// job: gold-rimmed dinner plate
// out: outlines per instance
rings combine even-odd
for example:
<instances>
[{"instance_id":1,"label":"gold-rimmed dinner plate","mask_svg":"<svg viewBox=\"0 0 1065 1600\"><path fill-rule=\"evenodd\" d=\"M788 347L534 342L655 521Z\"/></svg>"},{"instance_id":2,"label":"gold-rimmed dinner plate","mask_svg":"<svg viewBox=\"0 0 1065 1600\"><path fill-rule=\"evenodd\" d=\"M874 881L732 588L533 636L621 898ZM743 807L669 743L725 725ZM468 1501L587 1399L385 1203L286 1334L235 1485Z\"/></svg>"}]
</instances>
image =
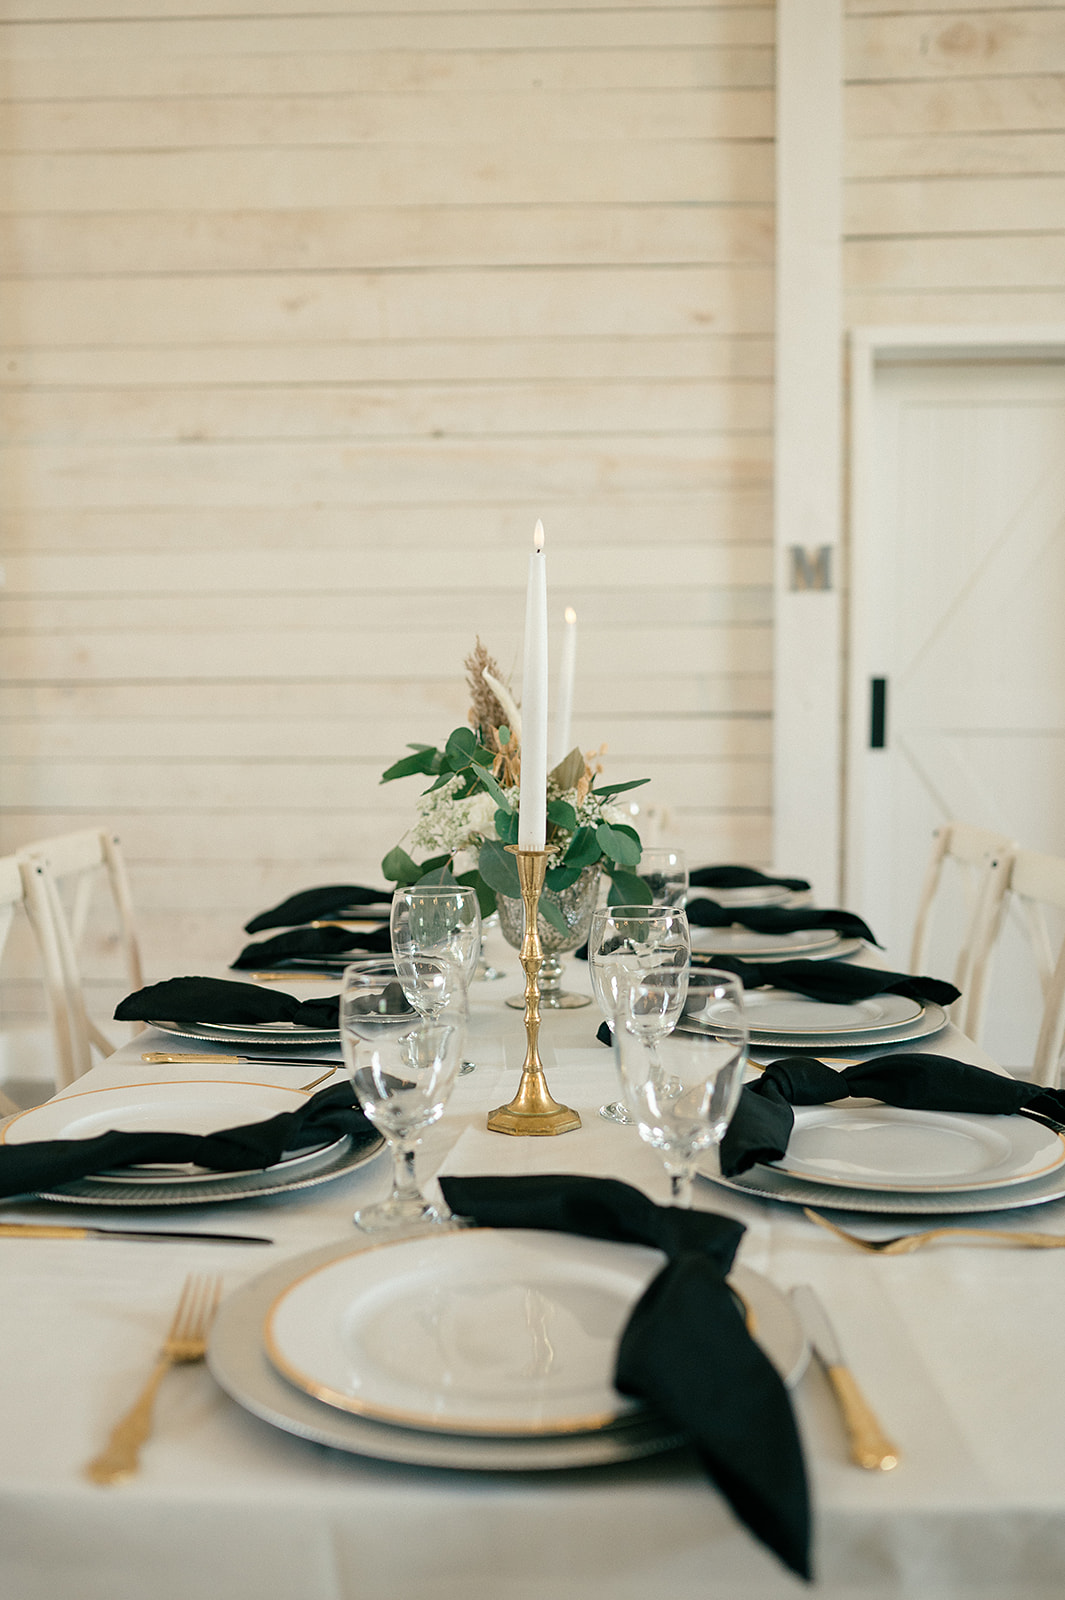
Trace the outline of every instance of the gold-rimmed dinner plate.
<instances>
[{"instance_id":1,"label":"gold-rimmed dinner plate","mask_svg":"<svg viewBox=\"0 0 1065 1600\"><path fill-rule=\"evenodd\" d=\"M269 1360L288 1382L328 1407L394 1427L462 1436L522 1438L594 1433L639 1420L640 1408L613 1388L612 1375L618 1339L635 1302L663 1263L657 1250L535 1230L463 1229L390 1242L348 1254L295 1278L271 1303L264 1322L263 1341ZM779 1303L777 1290L750 1273L736 1289L747 1300L748 1279L754 1280L750 1308L759 1340L785 1376L795 1372L803 1356L801 1332Z\"/></svg>"},{"instance_id":2,"label":"gold-rimmed dinner plate","mask_svg":"<svg viewBox=\"0 0 1065 1600\"><path fill-rule=\"evenodd\" d=\"M166 1020L151 1020L148 1026L178 1037L216 1043L230 1043L253 1044L271 1048L303 1047L339 1042L339 1029L315 1029L285 1022L242 1025L238 1024L182 1023Z\"/></svg>"},{"instance_id":3,"label":"gold-rimmed dinner plate","mask_svg":"<svg viewBox=\"0 0 1065 1600\"><path fill-rule=\"evenodd\" d=\"M941 1112L874 1104L866 1106L809 1106L796 1108L794 1127L784 1156L772 1166L791 1177L832 1187L914 1194L963 1193L1027 1183L1065 1167L1065 1137L1032 1118Z\"/></svg>"},{"instance_id":4,"label":"gold-rimmed dinner plate","mask_svg":"<svg viewBox=\"0 0 1065 1600\"><path fill-rule=\"evenodd\" d=\"M90 1139L107 1132L172 1132L206 1135L260 1121L305 1105L308 1097L302 1090L252 1081L220 1079L178 1079L122 1085L63 1095L17 1114L0 1129L0 1143L21 1144L51 1140Z\"/></svg>"},{"instance_id":5,"label":"gold-rimmed dinner plate","mask_svg":"<svg viewBox=\"0 0 1065 1600\"><path fill-rule=\"evenodd\" d=\"M788 957L797 959L814 956L828 957L842 954L844 944L853 949L856 941L847 941L835 930L813 929L796 929L785 933L769 934L737 925L721 928L704 928L693 925L691 933L693 951L733 956L743 959L761 959L772 956L780 959Z\"/></svg>"},{"instance_id":6,"label":"gold-rimmed dinner plate","mask_svg":"<svg viewBox=\"0 0 1065 1600\"><path fill-rule=\"evenodd\" d=\"M779 906L791 899L795 892L783 885L765 884L753 884L724 889L716 889L709 887L698 887L692 890L692 897L706 897L727 908L750 909L771 906Z\"/></svg>"},{"instance_id":7,"label":"gold-rimmed dinner plate","mask_svg":"<svg viewBox=\"0 0 1065 1600\"><path fill-rule=\"evenodd\" d=\"M922 1002L901 994L885 993L849 1002L837 1003L817 1000L785 990L771 989L753 989L744 994L744 1008L752 1037L798 1037L842 1034L868 1036L887 1030L908 1026L920 1020L924 1009Z\"/></svg>"}]
</instances>

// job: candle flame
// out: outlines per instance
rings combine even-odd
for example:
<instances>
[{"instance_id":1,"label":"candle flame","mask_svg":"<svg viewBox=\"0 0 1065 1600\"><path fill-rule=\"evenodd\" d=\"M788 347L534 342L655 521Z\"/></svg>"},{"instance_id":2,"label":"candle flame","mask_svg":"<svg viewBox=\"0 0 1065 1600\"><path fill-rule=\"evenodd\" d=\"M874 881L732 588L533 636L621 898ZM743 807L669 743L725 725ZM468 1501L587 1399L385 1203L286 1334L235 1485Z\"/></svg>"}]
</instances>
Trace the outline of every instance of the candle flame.
<instances>
[{"instance_id":1,"label":"candle flame","mask_svg":"<svg viewBox=\"0 0 1065 1600\"><path fill-rule=\"evenodd\" d=\"M567 606L564 613L564 619L567 624L574 624L576 621L576 612L571 606Z\"/></svg>"},{"instance_id":2,"label":"candle flame","mask_svg":"<svg viewBox=\"0 0 1065 1600\"><path fill-rule=\"evenodd\" d=\"M545 543L545 536L542 521L538 518L534 532L534 548L538 554L543 552Z\"/></svg>"}]
</instances>

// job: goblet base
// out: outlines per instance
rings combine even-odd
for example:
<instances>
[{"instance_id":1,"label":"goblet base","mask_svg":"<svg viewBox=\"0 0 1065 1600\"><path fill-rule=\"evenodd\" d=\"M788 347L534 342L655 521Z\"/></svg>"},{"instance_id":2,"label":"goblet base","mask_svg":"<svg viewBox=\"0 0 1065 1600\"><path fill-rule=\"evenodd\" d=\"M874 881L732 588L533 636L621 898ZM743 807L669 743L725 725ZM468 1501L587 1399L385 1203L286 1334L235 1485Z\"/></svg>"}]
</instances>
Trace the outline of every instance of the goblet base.
<instances>
[{"instance_id":1,"label":"goblet base","mask_svg":"<svg viewBox=\"0 0 1065 1600\"><path fill-rule=\"evenodd\" d=\"M354 1224L363 1232L376 1233L417 1226L435 1227L440 1226L452 1226L454 1220L448 1209L435 1206L420 1196L406 1198L392 1198L358 1210L353 1217Z\"/></svg>"},{"instance_id":2,"label":"goblet base","mask_svg":"<svg viewBox=\"0 0 1065 1600\"><path fill-rule=\"evenodd\" d=\"M591 997L569 991L541 991L539 997L539 1007L541 1011L556 1009L577 1009L591 1004ZM524 1010L526 1005L524 994L518 994L508 997L505 1002L508 1007L519 1010Z\"/></svg>"},{"instance_id":3,"label":"goblet base","mask_svg":"<svg viewBox=\"0 0 1065 1600\"><path fill-rule=\"evenodd\" d=\"M604 1119L622 1125L634 1125L636 1120L630 1113L623 1103L615 1101L602 1105L599 1109L599 1116Z\"/></svg>"}]
</instances>

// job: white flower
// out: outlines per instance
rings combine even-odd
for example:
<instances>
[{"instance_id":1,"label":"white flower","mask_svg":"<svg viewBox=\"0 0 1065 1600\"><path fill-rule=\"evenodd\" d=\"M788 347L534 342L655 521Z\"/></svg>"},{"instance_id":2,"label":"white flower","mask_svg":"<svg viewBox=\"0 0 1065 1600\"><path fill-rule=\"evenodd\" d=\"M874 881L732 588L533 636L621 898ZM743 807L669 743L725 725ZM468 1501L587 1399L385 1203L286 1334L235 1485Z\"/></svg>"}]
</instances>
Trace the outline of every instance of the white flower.
<instances>
[{"instance_id":1,"label":"white flower","mask_svg":"<svg viewBox=\"0 0 1065 1600\"><path fill-rule=\"evenodd\" d=\"M442 851L452 853L477 847L485 838L496 838L494 825L495 803L487 792L479 792L464 800L456 800L453 793L463 779L457 773L448 783L420 797L417 804L418 820L411 834L413 846L433 852Z\"/></svg>"}]
</instances>

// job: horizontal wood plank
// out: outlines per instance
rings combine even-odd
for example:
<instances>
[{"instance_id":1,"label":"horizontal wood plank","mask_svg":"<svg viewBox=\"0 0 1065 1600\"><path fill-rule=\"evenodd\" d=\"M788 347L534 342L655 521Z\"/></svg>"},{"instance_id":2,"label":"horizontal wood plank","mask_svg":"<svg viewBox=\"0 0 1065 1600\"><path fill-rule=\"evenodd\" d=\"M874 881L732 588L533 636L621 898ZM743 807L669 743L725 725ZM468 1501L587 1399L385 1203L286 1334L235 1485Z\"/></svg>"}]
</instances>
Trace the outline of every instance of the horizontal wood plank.
<instances>
[{"instance_id":1,"label":"horizontal wood plank","mask_svg":"<svg viewBox=\"0 0 1065 1600\"><path fill-rule=\"evenodd\" d=\"M845 86L844 101L847 131L850 141L886 136L911 136L917 132L940 135L974 134L993 135L1005 131L1065 130L1065 74L1042 73L1020 77L928 81L905 80L879 83L852 83ZM1056 9L1060 0L1048 0L1048 9Z\"/></svg>"},{"instance_id":2,"label":"horizontal wood plank","mask_svg":"<svg viewBox=\"0 0 1065 1600\"><path fill-rule=\"evenodd\" d=\"M1006 8L959 14L930 12L915 15L849 16L845 30L845 72L848 80L878 81L895 78L1034 75L1065 71L1065 17L1060 9Z\"/></svg>"},{"instance_id":3,"label":"horizontal wood plank","mask_svg":"<svg viewBox=\"0 0 1065 1600\"><path fill-rule=\"evenodd\" d=\"M1014 292L1024 287L1058 291L1065 280L1065 231L1054 235L1025 235L1022 251L1018 249L1018 240L999 234L982 237L907 239L903 241L851 241L845 249L848 282L853 291L884 289L901 290L1002 290Z\"/></svg>"},{"instance_id":4,"label":"horizontal wood plank","mask_svg":"<svg viewBox=\"0 0 1065 1600\"><path fill-rule=\"evenodd\" d=\"M968 135L939 133L932 135L852 140L848 148L847 177L859 180L935 179L964 177L1061 176L1065 171L1065 131L1024 131ZM1058 218L1055 223L1065 225L1065 218Z\"/></svg>"},{"instance_id":5,"label":"horizontal wood plank","mask_svg":"<svg viewBox=\"0 0 1065 1600\"><path fill-rule=\"evenodd\" d=\"M1006 178L990 175L983 178L932 178L848 184L845 196L845 228L848 235L950 234L955 233L1044 233L1049 227L1059 231L1065 218L1065 176L1034 175ZM1018 241L1018 261L1023 260L1024 246Z\"/></svg>"}]
</instances>

